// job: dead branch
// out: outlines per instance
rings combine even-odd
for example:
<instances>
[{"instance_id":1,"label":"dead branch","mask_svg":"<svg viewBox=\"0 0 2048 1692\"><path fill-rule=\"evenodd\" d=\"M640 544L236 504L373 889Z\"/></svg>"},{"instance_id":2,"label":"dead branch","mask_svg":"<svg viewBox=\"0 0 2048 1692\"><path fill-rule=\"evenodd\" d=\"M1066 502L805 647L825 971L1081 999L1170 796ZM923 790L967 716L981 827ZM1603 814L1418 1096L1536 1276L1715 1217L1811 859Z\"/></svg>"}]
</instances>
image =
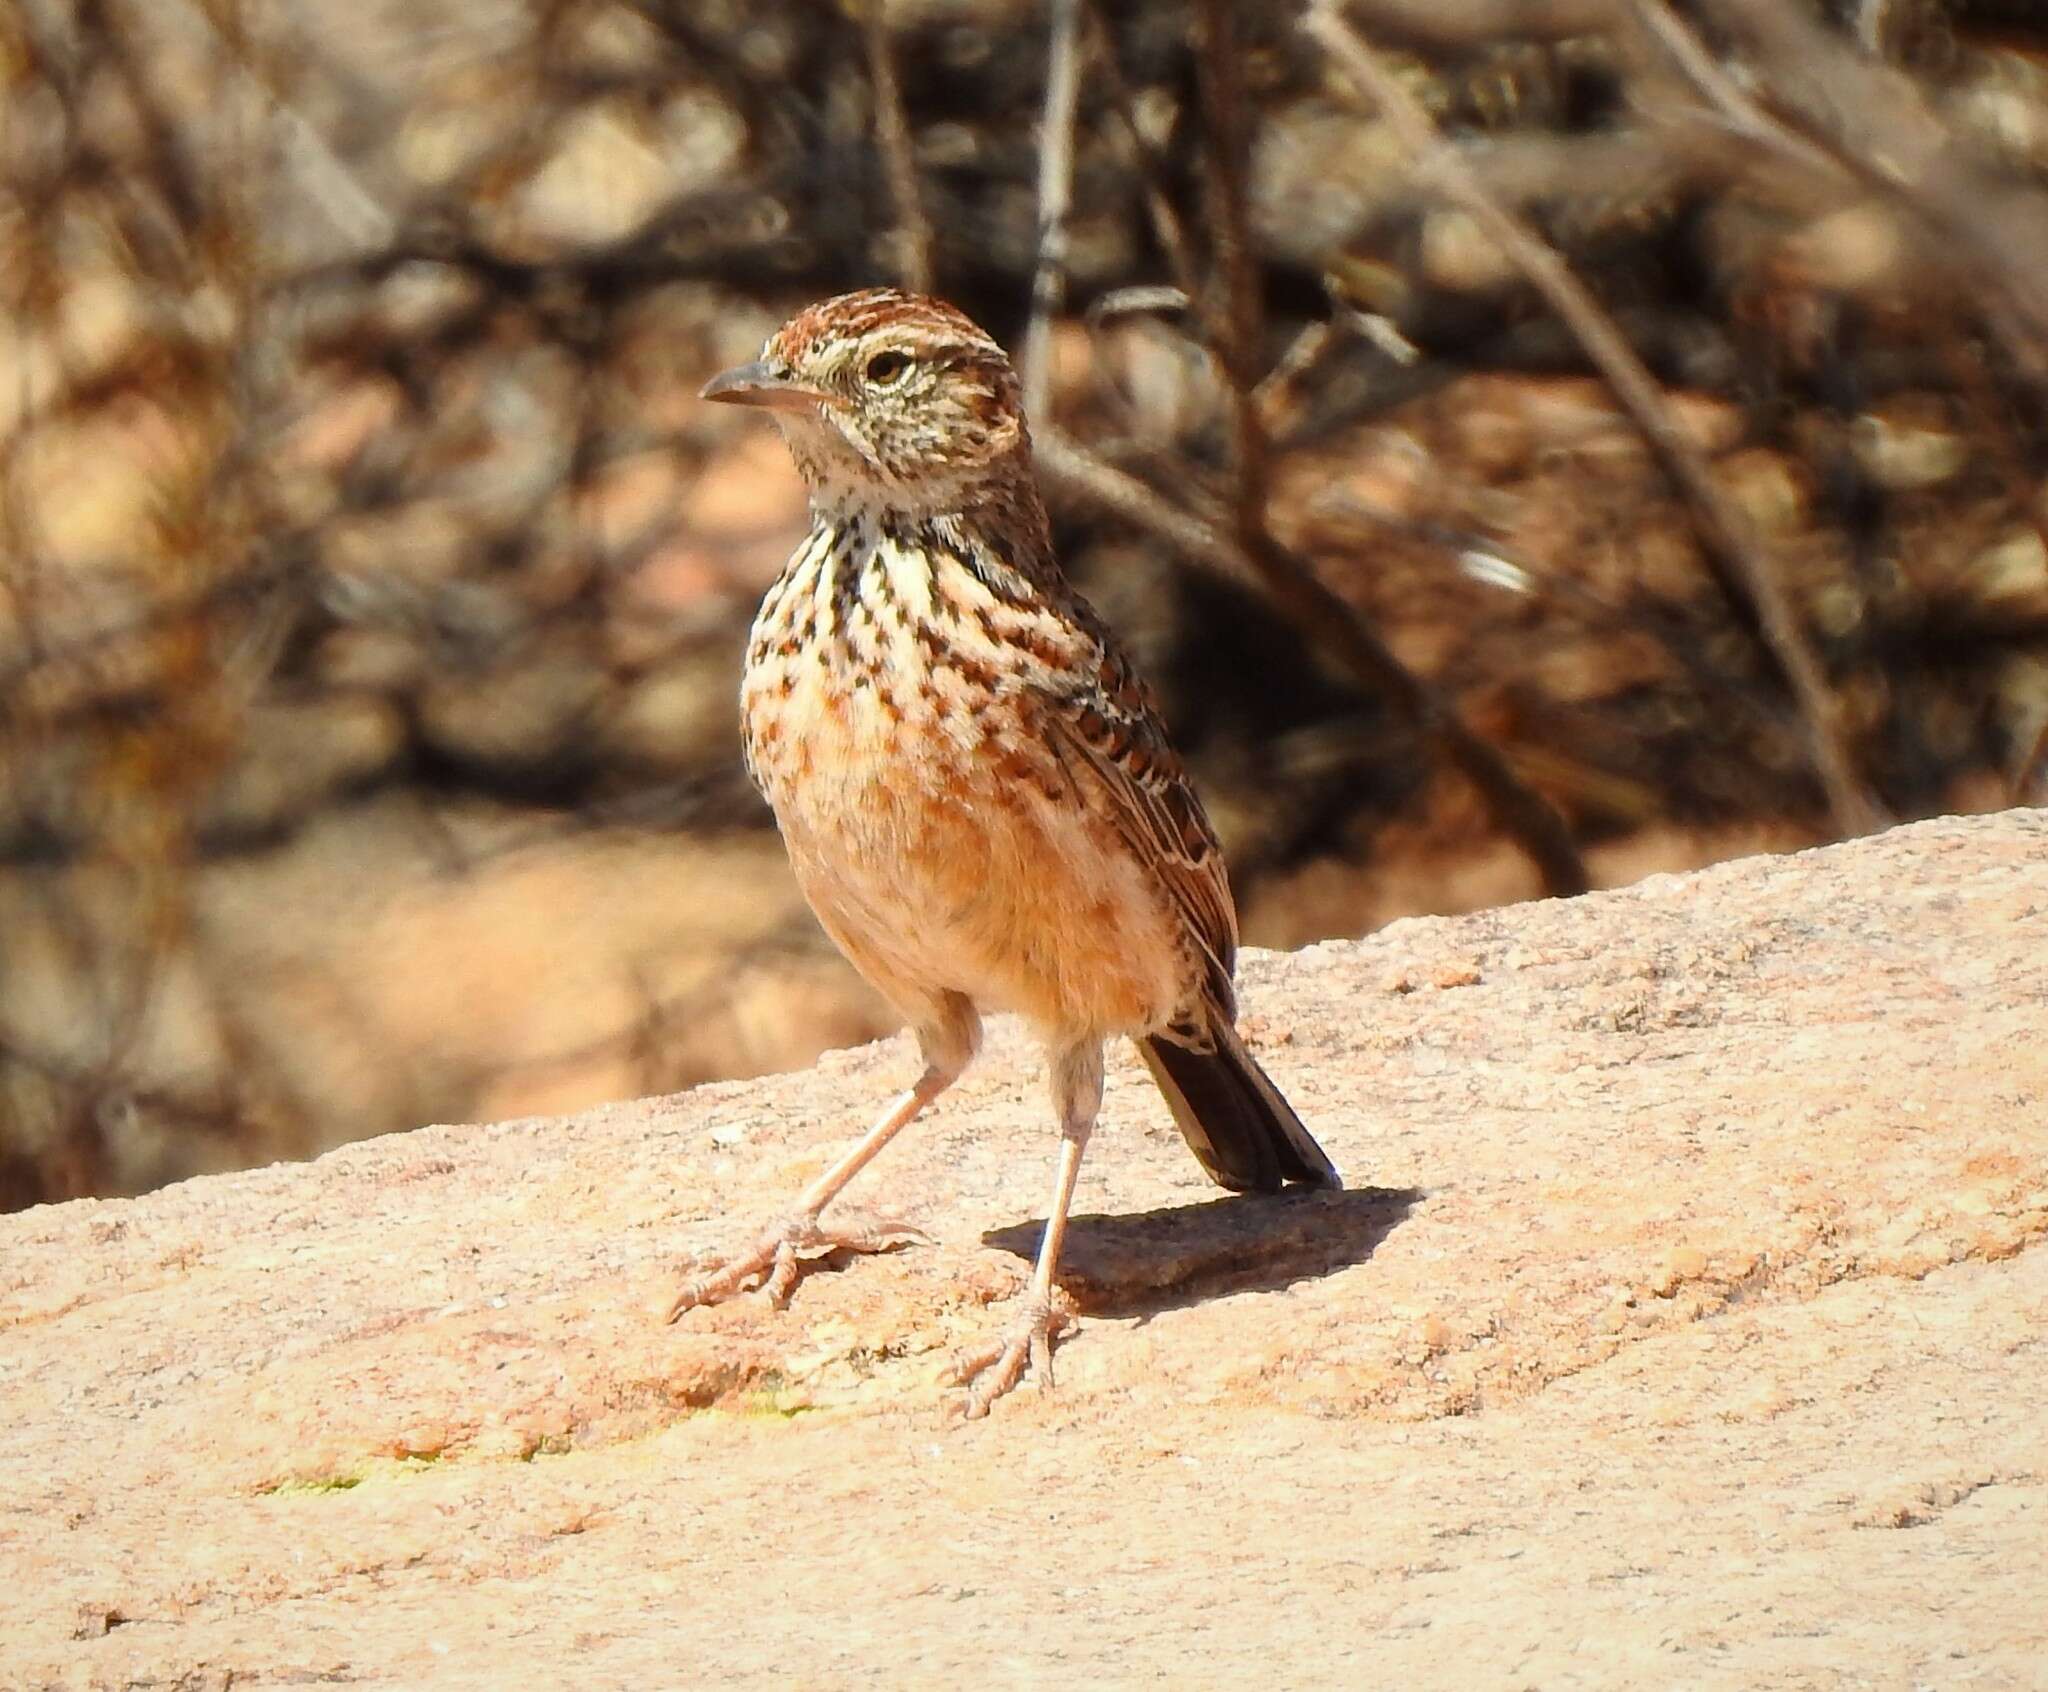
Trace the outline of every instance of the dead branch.
<instances>
[{"instance_id":1,"label":"dead branch","mask_svg":"<svg viewBox=\"0 0 2048 1692\"><path fill-rule=\"evenodd\" d=\"M911 292L929 293L933 286L933 232L920 195L910 127L894 59L894 49L881 0L871 0L862 11L862 31L875 104L877 139L896 215L895 237L902 283Z\"/></svg>"},{"instance_id":2,"label":"dead branch","mask_svg":"<svg viewBox=\"0 0 2048 1692\"><path fill-rule=\"evenodd\" d=\"M150 39L138 24L165 25L187 41L207 51L216 70L224 75L229 104L240 107L233 116L267 129L283 174L301 202L316 209L328 225L339 251L367 254L390 242L397 230L397 220L311 123L280 92L246 50L247 40L232 39L240 33L237 19L191 0L150 0L146 10L132 14L123 25L141 41Z\"/></svg>"},{"instance_id":3,"label":"dead branch","mask_svg":"<svg viewBox=\"0 0 2048 1692\"><path fill-rule=\"evenodd\" d=\"M1093 39L1095 62L1109 97L1108 104L1123 132L1141 179L1148 221L1180 291L1191 302L1199 290L1198 272L1189 242L1165 185L1166 173L1158 152L1140 125L1133 96L1118 59L1114 34L1097 11L1087 13Z\"/></svg>"},{"instance_id":4,"label":"dead branch","mask_svg":"<svg viewBox=\"0 0 2048 1692\"><path fill-rule=\"evenodd\" d=\"M1757 633L1795 700L1806 733L1809 755L1839 834L1854 835L1882 825L1883 815L1854 772L1832 690L1751 521L1717 487L1703 459L1682 432L1654 378L1601 307L1560 256L1520 220L1499 205L1442 137L1431 117L1349 25L1333 0L1316 0L1303 24L1376 108L1423 175L1496 243L1565 323L1610 386L1693 513L1704 556L1730 605Z\"/></svg>"},{"instance_id":5,"label":"dead branch","mask_svg":"<svg viewBox=\"0 0 2048 1692\"><path fill-rule=\"evenodd\" d=\"M2048 197L2006 184L1971 158L1909 80L1878 61L1847 50L1798 9L1767 0L1714 0L1713 9L1760 60L1765 101L1803 140L1822 149L1860 180L1911 209L1943 250L1955 255L2003 301L1993 318L2007 347L2037 379L2048 378Z\"/></svg>"},{"instance_id":6,"label":"dead branch","mask_svg":"<svg viewBox=\"0 0 2048 1692\"><path fill-rule=\"evenodd\" d=\"M2011 801L2015 806L2031 805L2048 799L2048 724L2044 724L2028 752L2017 764L2009 786Z\"/></svg>"},{"instance_id":7,"label":"dead branch","mask_svg":"<svg viewBox=\"0 0 2048 1692\"><path fill-rule=\"evenodd\" d=\"M1032 285L1031 315L1022 350L1022 384L1027 415L1036 423L1047 418L1050 393L1051 320L1064 303L1067 283L1068 219L1071 204L1076 120L1078 103L1083 0L1051 0L1047 81L1040 136L1040 165L1037 190L1039 226L1038 257Z\"/></svg>"},{"instance_id":8,"label":"dead branch","mask_svg":"<svg viewBox=\"0 0 2048 1692\"><path fill-rule=\"evenodd\" d=\"M1198 74L1205 111L1203 188L1221 298L1216 307L1201 316L1229 394L1237 526L1242 544L1259 551L1267 531L1267 445L1253 393L1260 379L1261 289L1249 238L1244 173L1247 139L1240 63L1230 0L1202 0L1197 19Z\"/></svg>"},{"instance_id":9,"label":"dead branch","mask_svg":"<svg viewBox=\"0 0 2048 1692\"><path fill-rule=\"evenodd\" d=\"M1611 0L1360 0L1352 9L1370 19L1376 36L1407 48L1477 51L1509 39L1546 43L1599 32L1611 26L1613 16Z\"/></svg>"},{"instance_id":10,"label":"dead branch","mask_svg":"<svg viewBox=\"0 0 2048 1692\"><path fill-rule=\"evenodd\" d=\"M1254 551L1231 539L1056 429L1046 428L1038 442L1038 462L1047 479L1073 497L1096 506L1167 543L1184 556L1233 579L1258 583L1309 644L1336 668L1385 698L1424 739L1438 747L1479 793L1493 821L1531 857L1550 896L1570 896L1587 890L1590 881L1565 822L1540 795L1521 783L1497 749L1473 732L1429 684L1405 667L1354 607L1330 589L1303 559L1265 535Z\"/></svg>"}]
</instances>

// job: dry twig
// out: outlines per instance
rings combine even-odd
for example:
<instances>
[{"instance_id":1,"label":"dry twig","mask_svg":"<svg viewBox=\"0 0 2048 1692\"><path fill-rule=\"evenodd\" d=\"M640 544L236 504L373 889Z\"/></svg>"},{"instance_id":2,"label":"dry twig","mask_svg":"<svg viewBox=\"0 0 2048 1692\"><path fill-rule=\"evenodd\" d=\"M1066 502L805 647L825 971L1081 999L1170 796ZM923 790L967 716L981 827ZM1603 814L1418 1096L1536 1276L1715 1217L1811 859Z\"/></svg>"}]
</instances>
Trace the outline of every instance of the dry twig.
<instances>
[{"instance_id":1,"label":"dry twig","mask_svg":"<svg viewBox=\"0 0 2048 1692\"><path fill-rule=\"evenodd\" d=\"M1808 752L1839 833L1849 835L1870 831L1885 819L1853 770L1833 691L1758 535L1746 514L1725 497L1667 406L1656 382L1621 333L1558 254L1519 219L1499 205L1445 141L1430 116L1349 25L1333 0L1316 0L1303 25L1345 71L1435 187L1477 223L1548 302L1608 383L1691 510L1709 567L1737 615L1756 630L1793 695L1807 736Z\"/></svg>"},{"instance_id":2,"label":"dry twig","mask_svg":"<svg viewBox=\"0 0 2048 1692\"><path fill-rule=\"evenodd\" d=\"M1377 33L1406 47L1478 50L1506 41L1554 41L1595 33L1610 26L1613 16L1611 0L1361 0L1357 9L1369 16Z\"/></svg>"},{"instance_id":3,"label":"dry twig","mask_svg":"<svg viewBox=\"0 0 2048 1692\"><path fill-rule=\"evenodd\" d=\"M877 138L896 215L895 240L902 283L910 292L929 293L933 286L933 231L922 204L909 124L882 1L868 0L861 13L863 37L874 98Z\"/></svg>"},{"instance_id":4,"label":"dry twig","mask_svg":"<svg viewBox=\"0 0 2048 1692\"><path fill-rule=\"evenodd\" d=\"M1367 686L1392 698L1400 713L1441 746L1480 791L1497 823L1526 849L1552 895L1572 895L1588 887L1586 872L1564 821L1540 796L1520 783L1496 750L1474 736L1419 678L1405 668L1356 610L1325 585L1309 565L1274 539L1267 521L1267 441L1259 401L1262 325L1260 281L1250 238L1244 178L1247 138L1238 49L1229 0L1203 0L1197 21L1198 65L1205 116L1204 194L1221 296L1209 289L1197 317L1223 379L1231 424L1233 544L1196 516L1176 510L1145 485L1063 436L1051 436L1039 456L1053 477L1224 573L1255 579L1306 639ZM1185 263L1185 249L1170 247Z\"/></svg>"},{"instance_id":5,"label":"dry twig","mask_svg":"<svg viewBox=\"0 0 2048 1692\"><path fill-rule=\"evenodd\" d=\"M1204 191L1221 301L1201 317L1228 391L1238 537L1256 556L1266 535L1267 443L1253 394L1263 372L1259 368L1261 321L1260 281L1250 246L1243 165L1248 145L1240 64L1230 0L1202 0L1198 13L1198 71L1206 117Z\"/></svg>"},{"instance_id":6,"label":"dry twig","mask_svg":"<svg viewBox=\"0 0 2048 1692\"><path fill-rule=\"evenodd\" d=\"M1026 413L1035 424L1045 419L1050 398L1051 321L1064 302L1067 282L1068 218L1071 203L1076 119L1079 87L1083 0L1051 0L1048 69L1040 142L1038 259L1033 281L1030 320L1022 350L1022 380Z\"/></svg>"},{"instance_id":7,"label":"dry twig","mask_svg":"<svg viewBox=\"0 0 2048 1692\"><path fill-rule=\"evenodd\" d=\"M1139 121L1135 101L1119 64L1114 34L1097 11L1086 14L1094 37L1095 61L1109 96L1109 106L1123 131L1142 181L1148 222L1181 292L1191 302L1198 294L1198 274L1189 242L1167 189L1165 166Z\"/></svg>"},{"instance_id":8,"label":"dry twig","mask_svg":"<svg viewBox=\"0 0 2048 1692\"><path fill-rule=\"evenodd\" d=\"M1771 0L1714 0L1713 10L1748 44L1762 66L1767 100L1803 143L1817 146L1860 181L1910 209L1942 250L1961 260L2000 305L1989 314L2009 352L2037 379L2048 378L2048 199L1999 180L1973 160L1911 82L1880 62L1844 48L1797 8Z\"/></svg>"},{"instance_id":9,"label":"dry twig","mask_svg":"<svg viewBox=\"0 0 2048 1692\"><path fill-rule=\"evenodd\" d=\"M1302 559L1267 536L1253 553L1056 429L1042 430L1036 458L1047 479L1062 490L1159 538L1183 555L1231 578L1258 583L1313 647L1336 668L1385 698L1424 738L1436 744L1479 793L1495 823L1529 854L1551 896L1566 896L1585 891L1590 883L1568 829L1552 807L1518 779L1498 750L1474 733L1428 684L1403 665L1352 606L1328 587Z\"/></svg>"}]
</instances>

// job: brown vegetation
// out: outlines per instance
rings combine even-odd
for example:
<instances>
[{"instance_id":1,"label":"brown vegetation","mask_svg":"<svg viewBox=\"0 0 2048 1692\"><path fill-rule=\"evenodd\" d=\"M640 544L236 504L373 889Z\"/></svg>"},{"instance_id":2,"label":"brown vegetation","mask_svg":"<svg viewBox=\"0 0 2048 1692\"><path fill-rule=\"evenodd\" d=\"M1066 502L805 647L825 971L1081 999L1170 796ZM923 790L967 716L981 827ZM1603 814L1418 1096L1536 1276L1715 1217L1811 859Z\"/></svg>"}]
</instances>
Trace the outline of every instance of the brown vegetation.
<instances>
[{"instance_id":1,"label":"brown vegetation","mask_svg":"<svg viewBox=\"0 0 2048 1692\"><path fill-rule=\"evenodd\" d=\"M741 628L802 515L778 453L691 397L797 300L884 278L928 278L1019 347L1045 401L1042 457L1072 566L1154 675L1228 842L1252 938L1286 943L1912 816L2038 797L2048 693L2048 34L2018 0L1368 1L1339 5L709 5L620 0L435 0L342 31L301 0L30 0L0 20L0 1205L121 1188L434 1118L557 1104L785 1063L885 1024L814 941L738 763L731 716Z\"/></svg>"}]
</instances>

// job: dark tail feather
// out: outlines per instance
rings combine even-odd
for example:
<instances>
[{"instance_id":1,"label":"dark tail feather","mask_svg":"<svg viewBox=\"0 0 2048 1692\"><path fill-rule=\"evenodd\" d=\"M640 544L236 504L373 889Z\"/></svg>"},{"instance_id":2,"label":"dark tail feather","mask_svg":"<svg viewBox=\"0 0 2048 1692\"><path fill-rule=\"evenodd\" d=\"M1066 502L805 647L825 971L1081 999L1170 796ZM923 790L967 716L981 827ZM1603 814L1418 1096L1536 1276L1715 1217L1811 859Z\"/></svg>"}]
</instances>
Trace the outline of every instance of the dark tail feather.
<instances>
[{"instance_id":1,"label":"dark tail feather","mask_svg":"<svg viewBox=\"0 0 2048 1692\"><path fill-rule=\"evenodd\" d=\"M1338 1172L1281 1093L1248 1052L1232 1028L1220 1026L1214 1030L1214 1051L1197 1051L1161 1035L1139 1040L1138 1048L1191 1149L1212 1180L1235 1191L1274 1191L1287 1181L1338 1188L1343 1184Z\"/></svg>"}]
</instances>

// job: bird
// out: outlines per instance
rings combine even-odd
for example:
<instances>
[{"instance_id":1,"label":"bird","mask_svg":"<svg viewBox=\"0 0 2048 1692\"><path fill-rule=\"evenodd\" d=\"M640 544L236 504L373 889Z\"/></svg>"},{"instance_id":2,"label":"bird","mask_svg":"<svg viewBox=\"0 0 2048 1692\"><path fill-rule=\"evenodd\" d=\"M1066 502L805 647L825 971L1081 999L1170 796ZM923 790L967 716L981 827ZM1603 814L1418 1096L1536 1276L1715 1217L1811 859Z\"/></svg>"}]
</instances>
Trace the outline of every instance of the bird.
<instances>
[{"instance_id":1,"label":"bird","mask_svg":"<svg viewBox=\"0 0 2048 1692\"><path fill-rule=\"evenodd\" d=\"M1044 1046L1059 1140L1050 1207L1029 1286L1005 1330L952 1364L966 1416L981 1417L1029 1371L1050 1388L1053 1345L1073 1323L1054 1281L1083 1155L1102 1103L1105 1042L1131 1037L1202 1169L1232 1191L1342 1186L1335 1166L1239 1037L1233 976L1239 931L1219 840L1169 739L1158 704L1112 631L1061 573L1037 479L1018 377L998 342L941 299L883 287L840 295L804 309L771 334L758 358L712 378L702 399L763 409L778 426L809 493L811 528L761 602L748 639L740 693L745 764L775 815L797 882L828 937L913 1030L924 1068L912 1086L754 1242L703 1265L676 1293L667 1320L759 1285L779 1308L817 1255L884 1250L924 1236L899 1224L827 1226L824 1209L976 1057L986 1012L1018 1013Z\"/></svg>"}]
</instances>

